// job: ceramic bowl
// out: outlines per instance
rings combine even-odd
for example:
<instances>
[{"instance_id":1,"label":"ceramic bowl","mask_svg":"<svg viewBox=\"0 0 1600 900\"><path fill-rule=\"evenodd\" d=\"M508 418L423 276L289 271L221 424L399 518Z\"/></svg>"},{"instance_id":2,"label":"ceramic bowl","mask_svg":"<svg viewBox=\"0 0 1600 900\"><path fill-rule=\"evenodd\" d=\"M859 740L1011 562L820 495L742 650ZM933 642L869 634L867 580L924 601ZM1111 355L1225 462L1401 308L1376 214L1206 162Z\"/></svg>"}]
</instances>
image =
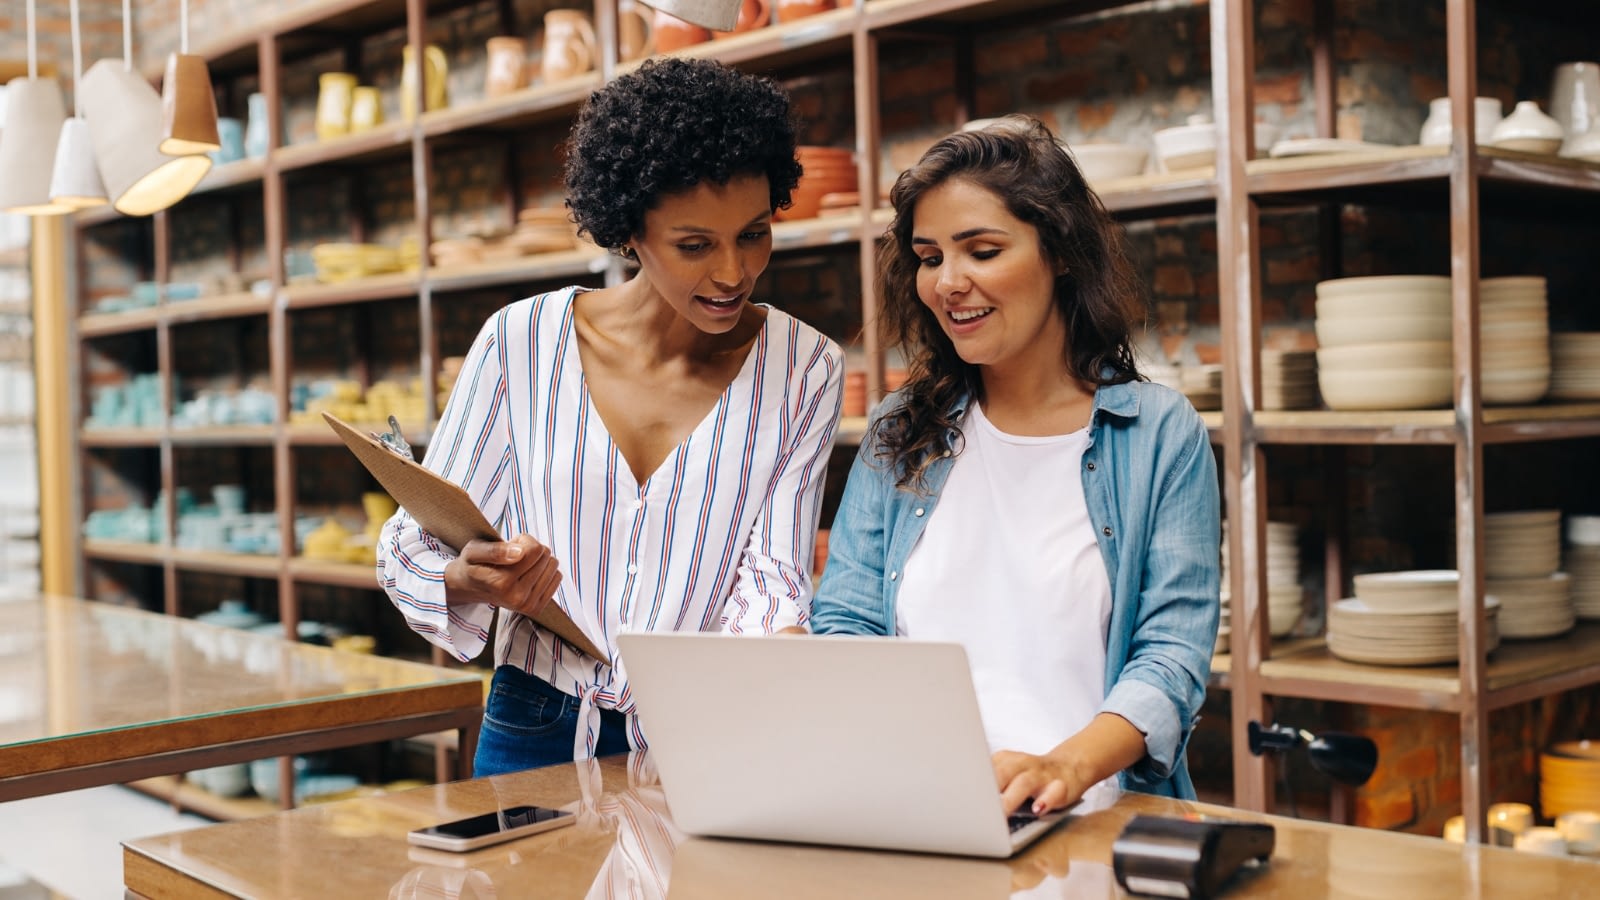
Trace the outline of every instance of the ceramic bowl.
<instances>
[{"instance_id":1,"label":"ceramic bowl","mask_svg":"<svg viewBox=\"0 0 1600 900\"><path fill-rule=\"evenodd\" d=\"M1447 342L1451 339L1452 323L1450 315L1398 315L1370 317L1346 316L1320 317L1315 320L1314 327L1319 347L1325 349L1390 341Z\"/></svg>"},{"instance_id":2,"label":"ceramic bowl","mask_svg":"<svg viewBox=\"0 0 1600 900\"><path fill-rule=\"evenodd\" d=\"M1213 166L1216 160L1216 127L1206 116L1191 116L1188 124L1154 131L1153 139L1157 157L1164 169L1169 172Z\"/></svg>"},{"instance_id":3,"label":"ceramic bowl","mask_svg":"<svg viewBox=\"0 0 1600 900\"><path fill-rule=\"evenodd\" d=\"M1077 163L1086 181L1092 185L1116 179L1139 175L1144 171L1148 155L1146 148L1138 145L1122 143L1081 143L1068 146L1068 151Z\"/></svg>"},{"instance_id":4,"label":"ceramic bowl","mask_svg":"<svg viewBox=\"0 0 1600 900\"><path fill-rule=\"evenodd\" d=\"M1399 410L1447 407L1452 401L1452 384L1450 367L1433 369L1405 368L1370 369L1362 371L1319 372L1318 383L1326 405L1333 410Z\"/></svg>"},{"instance_id":5,"label":"ceramic bowl","mask_svg":"<svg viewBox=\"0 0 1600 900\"><path fill-rule=\"evenodd\" d=\"M1389 342L1358 344L1341 347L1317 350L1318 367L1320 371L1359 371L1377 368L1448 368L1451 364L1451 343L1447 341L1420 341L1416 342Z\"/></svg>"}]
</instances>

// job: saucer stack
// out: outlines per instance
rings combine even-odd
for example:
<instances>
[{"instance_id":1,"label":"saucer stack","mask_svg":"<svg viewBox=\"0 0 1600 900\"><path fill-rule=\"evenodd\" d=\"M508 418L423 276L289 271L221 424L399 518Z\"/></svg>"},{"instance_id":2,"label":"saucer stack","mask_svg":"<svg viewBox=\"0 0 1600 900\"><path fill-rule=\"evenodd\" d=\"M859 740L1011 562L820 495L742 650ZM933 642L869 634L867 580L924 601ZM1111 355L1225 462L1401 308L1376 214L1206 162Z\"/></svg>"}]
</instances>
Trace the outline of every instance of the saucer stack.
<instances>
[{"instance_id":1,"label":"saucer stack","mask_svg":"<svg viewBox=\"0 0 1600 900\"><path fill-rule=\"evenodd\" d=\"M1580 619L1600 619L1600 516L1584 515L1573 515L1568 517L1566 533L1568 547L1565 558L1565 570L1568 574L1574 613Z\"/></svg>"},{"instance_id":2,"label":"saucer stack","mask_svg":"<svg viewBox=\"0 0 1600 900\"><path fill-rule=\"evenodd\" d=\"M1542 638L1564 633L1573 627L1575 620L1568 575L1559 571L1561 523L1560 510L1533 510L1488 514L1484 516L1485 592L1502 603L1498 626L1504 638Z\"/></svg>"},{"instance_id":3,"label":"saucer stack","mask_svg":"<svg viewBox=\"0 0 1600 900\"><path fill-rule=\"evenodd\" d=\"M1546 279L1541 276L1483 278L1479 285L1483 403L1494 405L1533 403L1542 398L1549 389L1551 372L1546 286Z\"/></svg>"},{"instance_id":4,"label":"saucer stack","mask_svg":"<svg viewBox=\"0 0 1600 900\"><path fill-rule=\"evenodd\" d=\"M1450 280L1443 276L1415 276L1348 277L1317 283L1316 317L1318 382L1325 404L1335 410L1418 409L1450 405L1452 395Z\"/></svg>"},{"instance_id":5,"label":"saucer stack","mask_svg":"<svg viewBox=\"0 0 1600 900\"><path fill-rule=\"evenodd\" d=\"M1222 404L1221 390L1222 386L1222 366L1214 365L1180 366L1180 388L1196 410L1203 411L1220 409Z\"/></svg>"},{"instance_id":6,"label":"saucer stack","mask_svg":"<svg viewBox=\"0 0 1600 900\"><path fill-rule=\"evenodd\" d=\"M529 255L575 249L578 240L575 226L567 209L563 207L529 207L519 211L516 225L509 236L504 240L521 254Z\"/></svg>"},{"instance_id":7,"label":"saucer stack","mask_svg":"<svg viewBox=\"0 0 1600 900\"><path fill-rule=\"evenodd\" d=\"M1331 654L1355 662L1386 665L1426 665L1453 662L1458 658L1459 573L1454 570L1414 570L1357 575L1354 579L1356 597L1331 604L1328 613L1327 643ZM1496 625L1501 602L1490 596L1484 600L1488 625L1487 646L1491 650L1497 646L1499 637Z\"/></svg>"},{"instance_id":8,"label":"saucer stack","mask_svg":"<svg viewBox=\"0 0 1600 900\"><path fill-rule=\"evenodd\" d=\"M1573 400L1600 400L1600 332L1576 333L1578 332L1552 334L1552 377L1550 397L1554 399Z\"/></svg>"},{"instance_id":9,"label":"saucer stack","mask_svg":"<svg viewBox=\"0 0 1600 900\"><path fill-rule=\"evenodd\" d=\"M1317 392L1316 353L1308 350L1263 350L1261 354L1262 372L1262 392L1261 409L1266 410L1285 410L1308 409L1316 406Z\"/></svg>"},{"instance_id":10,"label":"saucer stack","mask_svg":"<svg viewBox=\"0 0 1600 900\"><path fill-rule=\"evenodd\" d=\"M1267 526L1266 548L1267 564L1266 593L1269 634L1276 639L1292 634L1303 613L1302 590L1299 582L1298 527L1292 523L1268 521ZM1229 622L1230 584L1226 523L1225 521L1222 542L1222 602L1225 622Z\"/></svg>"},{"instance_id":11,"label":"saucer stack","mask_svg":"<svg viewBox=\"0 0 1600 900\"><path fill-rule=\"evenodd\" d=\"M1554 817L1571 812L1600 810L1600 741L1581 740L1554 744L1540 756L1540 775L1541 811L1545 816Z\"/></svg>"}]
</instances>

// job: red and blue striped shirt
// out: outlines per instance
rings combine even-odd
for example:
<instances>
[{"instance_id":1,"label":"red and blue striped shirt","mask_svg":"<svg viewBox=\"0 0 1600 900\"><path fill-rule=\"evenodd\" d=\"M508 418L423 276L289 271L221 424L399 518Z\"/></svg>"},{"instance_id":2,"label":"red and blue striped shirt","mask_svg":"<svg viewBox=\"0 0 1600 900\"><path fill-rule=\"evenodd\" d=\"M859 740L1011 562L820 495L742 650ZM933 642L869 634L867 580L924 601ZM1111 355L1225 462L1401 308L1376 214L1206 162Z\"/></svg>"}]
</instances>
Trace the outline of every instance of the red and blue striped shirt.
<instances>
[{"instance_id":1,"label":"red and blue striped shirt","mask_svg":"<svg viewBox=\"0 0 1600 900\"><path fill-rule=\"evenodd\" d=\"M579 288L567 288L514 303L490 317L470 350L422 464L465 488L503 536L526 533L552 549L564 576L554 600L595 643L616 658L615 635L624 630L766 633L808 621L812 592L810 571L824 478L842 400L843 354L835 343L788 314L772 308L741 369L705 418L642 484L637 482L587 395L573 324L573 300ZM481 653L496 609L487 605L446 606L443 572L453 554L425 532L402 510L385 525L378 547L378 578L413 630L465 662ZM495 664L513 664L580 699L590 733L578 732L579 748L592 752L600 708L633 712L623 660L612 666L584 656L519 614L501 610L495 650ZM645 746L635 717L629 716L631 744Z\"/></svg>"}]
</instances>

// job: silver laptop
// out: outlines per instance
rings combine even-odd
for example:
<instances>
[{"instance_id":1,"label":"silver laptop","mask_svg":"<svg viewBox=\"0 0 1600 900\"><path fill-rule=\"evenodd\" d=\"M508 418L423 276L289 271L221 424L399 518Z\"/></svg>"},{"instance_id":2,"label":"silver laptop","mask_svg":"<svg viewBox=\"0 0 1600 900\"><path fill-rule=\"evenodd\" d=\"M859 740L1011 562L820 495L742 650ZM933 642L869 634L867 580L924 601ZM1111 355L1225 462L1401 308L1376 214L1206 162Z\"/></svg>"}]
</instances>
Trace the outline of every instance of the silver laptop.
<instances>
[{"instance_id":1,"label":"silver laptop","mask_svg":"<svg viewBox=\"0 0 1600 900\"><path fill-rule=\"evenodd\" d=\"M794 635L763 637L684 633L626 633L618 636L619 651L675 824L689 834L1006 858L1050 829L1063 814L1007 816L1002 808L966 655L961 645L890 638Z\"/></svg>"}]
</instances>

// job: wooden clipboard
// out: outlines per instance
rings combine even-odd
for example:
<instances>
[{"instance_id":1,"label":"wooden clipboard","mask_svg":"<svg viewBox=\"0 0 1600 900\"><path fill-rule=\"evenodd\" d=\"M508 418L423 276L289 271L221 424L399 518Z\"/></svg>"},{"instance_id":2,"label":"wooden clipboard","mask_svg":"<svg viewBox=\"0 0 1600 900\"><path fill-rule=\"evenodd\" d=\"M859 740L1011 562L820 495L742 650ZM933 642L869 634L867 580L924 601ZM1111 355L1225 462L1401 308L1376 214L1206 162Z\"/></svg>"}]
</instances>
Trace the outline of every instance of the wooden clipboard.
<instances>
[{"instance_id":1,"label":"wooden clipboard","mask_svg":"<svg viewBox=\"0 0 1600 900\"><path fill-rule=\"evenodd\" d=\"M391 451L376 437L355 428L326 411L322 416L351 451L392 497L427 532L456 552L473 539L498 541L503 540L471 498L462 488L418 464ZM611 657L598 649L561 608L552 601L532 620L593 659L609 663Z\"/></svg>"}]
</instances>

